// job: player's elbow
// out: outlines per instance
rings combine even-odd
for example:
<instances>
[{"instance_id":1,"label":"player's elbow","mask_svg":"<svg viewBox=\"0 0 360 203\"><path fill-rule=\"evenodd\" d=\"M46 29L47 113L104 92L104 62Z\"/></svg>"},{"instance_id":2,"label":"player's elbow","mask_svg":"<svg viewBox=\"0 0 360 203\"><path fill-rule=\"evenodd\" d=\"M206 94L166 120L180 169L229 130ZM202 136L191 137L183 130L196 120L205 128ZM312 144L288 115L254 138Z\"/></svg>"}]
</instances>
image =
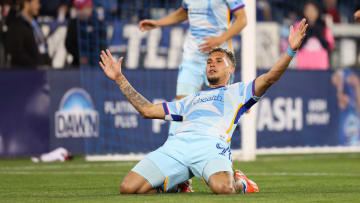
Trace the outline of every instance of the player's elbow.
<instances>
[{"instance_id":1,"label":"player's elbow","mask_svg":"<svg viewBox=\"0 0 360 203\"><path fill-rule=\"evenodd\" d=\"M276 83L279 79L280 78L274 77L270 78L269 77L266 81L265 79L265 83L269 86L271 86Z\"/></svg>"},{"instance_id":2,"label":"player's elbow","mask_svg":"<svg viewBox=\"0 0 360 203\"><path fill-rule=\"evenodd\" d=\"M146 113L142 114L141 113L142 118L147 119L151 119L152 117L150 114Z\"/></svg>"},{"instance_id":3,"label":"player's elbow","mask_svg":"<svg viewBox=\"0 0 360 203\"><path fill-rule=\"evenodd\" d=\"M248 23L248 21L246 17L242 20L243 27L246 27Z\"/></svg>"},{"instance_id":4,"label":"player's elbow","mask_svg":"<svg viewBox=\"0 0 360 203\"><path fill-rule=\"evenodd\" d=\"M145 119L149 119L153 118L153 115L150 107L145 107L139 112L141 116Z\"/></svg>"},{"instance_id":5,"label":"player's elbow","mask_svg":"<svg viewBox=\"0 0 360 203\"><path fill-rule=\"evenodd\" d=\"M142 118L147 119L151 118L151 114L147 111L146 110L144 111L139 112L142 117Z\"/></svg>"},{"instance_id":6,"label":"player's elbow","mask_svg":"<svg viewBox=\"0 0 360 203\"><path fill-rule=\"evenodd\" d=\"M265 79L266 84L268 84L270 86L277 82L280 78L281 77L281 73L277 71L271 71L267 73Z\"/></svg>"}]
</instances>

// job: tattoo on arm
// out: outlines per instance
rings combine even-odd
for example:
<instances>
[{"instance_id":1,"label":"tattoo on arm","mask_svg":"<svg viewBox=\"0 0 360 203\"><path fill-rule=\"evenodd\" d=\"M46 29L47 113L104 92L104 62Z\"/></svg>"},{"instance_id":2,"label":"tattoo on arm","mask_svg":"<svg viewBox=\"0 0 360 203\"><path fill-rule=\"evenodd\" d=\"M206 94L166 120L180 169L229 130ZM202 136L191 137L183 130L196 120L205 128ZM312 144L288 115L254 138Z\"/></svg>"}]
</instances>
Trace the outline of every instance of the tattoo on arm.
<instances>
[{"instance_id":1,"label":"tattoo on arm","mask_svg":"<svg viewBox=\"0 0 360 203\"><path fill-rule=\"evenodd\" d=\"M116 80L116 83L119 85L120 89L124 95L129 101L138 111L139 113L143 115L144 111L144 107L148 105L149 105L153 104L150 102L134 89L128 81L123 75L120 79Z\"/></svg>"}]
</instances>

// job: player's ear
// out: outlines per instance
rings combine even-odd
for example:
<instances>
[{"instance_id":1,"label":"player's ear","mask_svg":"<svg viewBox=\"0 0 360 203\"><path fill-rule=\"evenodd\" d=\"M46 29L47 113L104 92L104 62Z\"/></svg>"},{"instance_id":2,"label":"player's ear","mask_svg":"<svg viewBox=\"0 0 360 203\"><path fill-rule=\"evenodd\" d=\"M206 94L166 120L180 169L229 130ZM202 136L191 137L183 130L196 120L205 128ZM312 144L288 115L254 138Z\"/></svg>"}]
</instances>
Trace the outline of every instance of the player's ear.
<instances>
[{"instance_id":1,"label":"player's ear","mask_svg":"<svg viewBox=\"0 0 360 203\"><path fill-rule=\"evenodd\" d=\"M235 68L236 67L232 66L230 68L230 74L233 74L235 72Z\"/></svg>"}]
</instances>

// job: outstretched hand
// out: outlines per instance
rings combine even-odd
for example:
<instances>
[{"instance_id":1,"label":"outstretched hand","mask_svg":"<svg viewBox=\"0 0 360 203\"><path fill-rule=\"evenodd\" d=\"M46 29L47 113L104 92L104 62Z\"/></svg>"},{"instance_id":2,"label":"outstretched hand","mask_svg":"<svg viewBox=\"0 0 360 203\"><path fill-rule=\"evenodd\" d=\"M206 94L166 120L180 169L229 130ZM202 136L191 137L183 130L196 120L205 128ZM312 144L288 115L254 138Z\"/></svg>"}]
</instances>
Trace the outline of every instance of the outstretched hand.
<instances>
[{"instance_id":1,"label":"outstretched hand","mask_svg":"<svg viewBox=\"0 0 360 203\"><path fill-rule=\"evenodd\" d=\"M305 18L303 18L299 25L297 30L295 32L293 25L290 26L290 32L288 40L290 48L293 50L297 50L301 45L301 44L304 39L306 35L306 31L308 27L308 25Z\"/></svg>"},{"instance_id":2,"label":"outstretched hand","mask_svg":"<svg viewBox=\"0 0 360 203\"><path fill-rule=\"evenodd\" d=\"M122 60L123 62L123 57L120 57L118 61L116 62L113 58L110 51L107 48L105 53L105 51L102 51L100 56L101 60L99 63L99 64L107 76L108 77L113 80L115 81L121 77L122 75L121 66Z\"/></svg>"}]
</instances>

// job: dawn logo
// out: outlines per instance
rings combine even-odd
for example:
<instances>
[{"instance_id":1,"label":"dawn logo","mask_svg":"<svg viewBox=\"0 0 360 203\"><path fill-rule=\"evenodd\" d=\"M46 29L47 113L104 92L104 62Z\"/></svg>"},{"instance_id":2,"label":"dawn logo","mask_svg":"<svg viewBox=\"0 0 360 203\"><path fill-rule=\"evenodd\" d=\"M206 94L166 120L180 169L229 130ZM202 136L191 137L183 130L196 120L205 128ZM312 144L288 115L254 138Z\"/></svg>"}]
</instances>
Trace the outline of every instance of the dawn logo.
<instances>
[{"instance_id":1,"label":"dawn logo","mask_svg":"<svg viewBox=\"0 0 360 203\"><path fill-rule=\"evenodd\" d=\"M55 134L57 138L65 138L72 137L76 138L85 137L98 137L99 133L99 117L98 113L95 109L92 101L90 96L84 89L78 88L72 88L66 92L62 99L60 103L59 110L55 114Z\"/></svg>"}]
</instances>

